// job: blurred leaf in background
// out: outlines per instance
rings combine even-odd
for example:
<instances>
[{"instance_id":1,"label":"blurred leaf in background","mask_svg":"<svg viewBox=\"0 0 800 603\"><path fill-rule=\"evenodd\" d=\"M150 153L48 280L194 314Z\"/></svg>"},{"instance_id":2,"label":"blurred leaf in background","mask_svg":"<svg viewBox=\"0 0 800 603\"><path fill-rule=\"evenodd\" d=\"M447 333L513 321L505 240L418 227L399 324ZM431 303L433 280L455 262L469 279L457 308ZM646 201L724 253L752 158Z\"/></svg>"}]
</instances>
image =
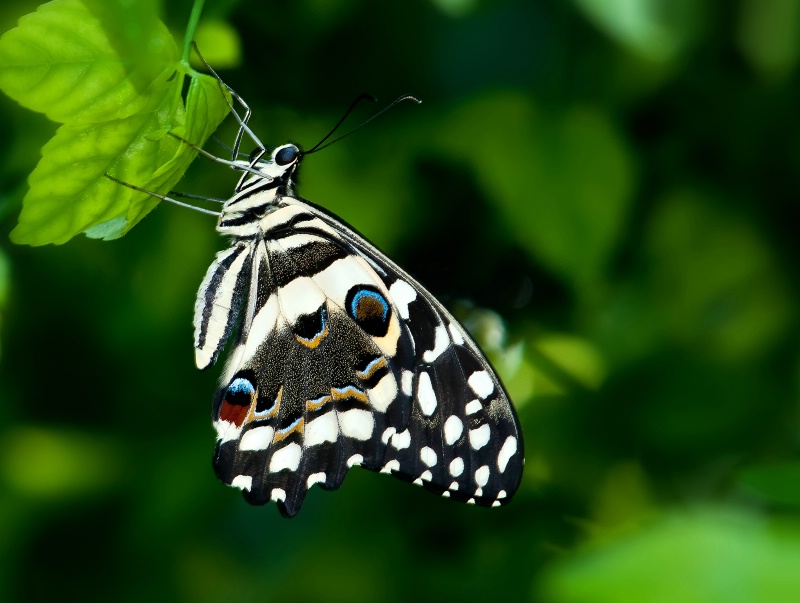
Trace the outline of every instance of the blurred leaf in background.
<instances>
[{"instance_id":1,"label":"blurred leaf in background","mask_svg":"<svg viewBox=\"0 0 800 603\"><path fill-rule=\"evenodd\" d=\"M284 521L272 505L254 509L214 479L209 463L214 440L208 414L219 368L201 373L193 367L191 318L197 287L222 241L212 218L165 204L139 220L153 205L100 190L84 205L64 201L80 180L61 171L84 162L113 141L106 124L139 118L151 124L128 132L144 148L161 148L133 170L182 192L227 198L236 175L200 157L173 183L189 158L162 133L173 125L204 137L220 114L204 85L183 92L198 101L180 121L181 90L163 76L178 59L173 41L186 27L192 1L95 3L59 0L36 12L37 2L8 0L0 16L2 32L27 27L48 12L83 5L69 20L49 24L68 39L76 31L94 32L50 51L68 56L97 39L115 74L132 75L119 90L132 114L87 118L107 95L32 94L23 104L71 107L82 123L62 126L52 142L53 123L0 96L0 408L0 600L296 601L523 600L545 603L700 601L782 602L796 599L800 511L800 339L798 334L800 142L798 53L799 1L535 0L417 0L382 4L367 0L272 2L207 0L196 36L203 54L253 109L251 127L270 146L292 141L308 148L324 137L355 96L366 90L385 101L407 92L423 99L421 107L400 106L345 140L303 161L298 192L350 222L428 287L475 333L514 397L524 431L527 462L522 486L511 506L489 510L456 504L390 478L354 469L339 492L312 489L298 517ZM81 231L109 239L139 225L113 243L76 237L65 245L32 248L9 243L21 209L31 242L62 239ZM21 200L37 191L58 216L29 223ZM15 58L26 68L0 75L28 85L45 73L30 66L33 49ZM229 119L205 148L226 157L237 128ZM82 128L73 145L58 146L64 128ZM354 124L373 113L366 107L350 118ZM85 172L87 183L108 168Z\"/></svg>"}]
</instances>

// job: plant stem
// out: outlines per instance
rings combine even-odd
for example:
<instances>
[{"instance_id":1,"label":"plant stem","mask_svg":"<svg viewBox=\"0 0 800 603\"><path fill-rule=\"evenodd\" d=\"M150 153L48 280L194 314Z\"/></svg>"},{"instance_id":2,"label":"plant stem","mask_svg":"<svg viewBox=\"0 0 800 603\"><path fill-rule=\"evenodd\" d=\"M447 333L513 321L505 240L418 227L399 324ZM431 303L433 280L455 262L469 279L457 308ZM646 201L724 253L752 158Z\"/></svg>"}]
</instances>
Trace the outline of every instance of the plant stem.
<instances>
[{"instance_id":1,"label":"plant stem","mask_svg":"<svg viewBox=\"0 0 800 603\"><path fill-rule=\"evenodd\" d=\"M189 58L191 50L191 45L194 38L194 34L200 19L204 2L204 0L194 0L184 39L183 50L181 61L187 68L191 69L189 66Z\"/></svg>"}]
</instances>

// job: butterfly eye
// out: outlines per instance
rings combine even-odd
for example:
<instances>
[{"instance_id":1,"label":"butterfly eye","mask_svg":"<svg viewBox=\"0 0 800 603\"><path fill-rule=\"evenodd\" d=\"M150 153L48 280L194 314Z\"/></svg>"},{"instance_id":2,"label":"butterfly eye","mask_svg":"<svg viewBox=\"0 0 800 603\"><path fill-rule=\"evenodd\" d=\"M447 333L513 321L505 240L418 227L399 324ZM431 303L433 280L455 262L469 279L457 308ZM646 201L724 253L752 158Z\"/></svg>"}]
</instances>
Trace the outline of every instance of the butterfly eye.
<instances>
[{"instance_id":1,"label":"butterfly eye","mask_svg":"<svg viewBox=\"0 0 800 603\"><path fill-rule=\"evenodd\" d=\"M386 335L390 320L390 306L382 293L373 287L362 285L358 285L350 290L346 299L346 309L350 317L365 331L371 335L380 337Z\"/></svg>"},{"instance_id":2,"label":"butterfly eye","mask_svg":"<svg viewBox=\"0 0 800 603\"><path fill-rule=\"evenodd\" d=\"M299 156L299 149L293 145L286 145L276 150L274 154L274 162L280 166L285 166L296 161Z\"/></svg>"}]
</instances>

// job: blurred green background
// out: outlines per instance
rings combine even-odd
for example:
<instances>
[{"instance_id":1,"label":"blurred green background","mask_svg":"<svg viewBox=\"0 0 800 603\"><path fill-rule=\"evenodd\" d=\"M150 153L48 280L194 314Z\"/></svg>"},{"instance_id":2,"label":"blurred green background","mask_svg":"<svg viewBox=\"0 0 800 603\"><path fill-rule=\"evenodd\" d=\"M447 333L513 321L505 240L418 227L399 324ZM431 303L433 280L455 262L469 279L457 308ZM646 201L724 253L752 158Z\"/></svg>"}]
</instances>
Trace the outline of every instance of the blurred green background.
<instances>
[{"instance_id":1,"label":"blurred green background","mask_svg":"<svg viewBox=\"0 0 800 603\"><path fill-rule=\"evenodd\" d=\"M106 243L80 237L61 247L26 248L8 242L30 174L56 125L1 96L0 102L0 601L531 601L547 603L800 601L800 460L797 229L800 219L800 0L299 0L292 2L208 0L197 38L208 59L253 108L252 127L269 146L291 140L309 148L326 133L356 94L367 90L387 102L402 92L418 95L422 106L403 105L346 140L304 161L298 191L353 224L426 285L465 321L489 354L516 402L526 439L526 474L511 506L489 510L459 505L388 477L354 469L339 492L311 491L298 518L285 521L273 506L253 508L212 476L210 406L219 367L201 374L193 366L191 317L196 289L215 252L224 245L209 217L163 204L122 240ZM198 158L179 190L226 197L236 175ZM189 0L164 2L163 17L179 42L190 10ZM0 31L11 29L37 2L3 0ZM230 142L234 127L227 123L218 136ZM374 110L362 107L354 124Z\"/></svg>"}]
</instances>

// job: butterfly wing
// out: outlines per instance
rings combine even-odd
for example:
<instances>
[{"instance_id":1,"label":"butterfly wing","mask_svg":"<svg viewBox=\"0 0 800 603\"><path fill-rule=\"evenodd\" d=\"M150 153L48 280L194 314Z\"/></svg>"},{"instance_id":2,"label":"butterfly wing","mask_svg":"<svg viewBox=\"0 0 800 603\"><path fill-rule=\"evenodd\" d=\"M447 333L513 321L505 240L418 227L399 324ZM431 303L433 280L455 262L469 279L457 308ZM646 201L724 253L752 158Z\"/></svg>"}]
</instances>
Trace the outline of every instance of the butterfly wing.
<instances>
[{"instance_id":1,"label":"butterfly wing","mask_svg":"<svg viewBox=\"0 0 800 603\"><path fill-rule=\"evenodd\" d=\"M403 371L403 391L413 399L407 431L399 431L390 438L382 471L390 470L399 477L412 481L442 495L485 506L498 506L506 503L519 487L524 463L522 433L514 409L500 380L471 337L457 320L423 287L356 231L318 207L310 205L319 217L337 228L338 234L371 264L390 292L390 298L403 324L406 343L413 351L413 362Z\"/></svg>"},{"instance_id":2,"label":"butterfly wing","mask_svg":"<svg viewBox=\"0 0 800 603\"><path fill-rule=\"evenodd\" d=\"M259 505L274 499L285 516L298 512L308 488L317 483L328 489L338 488L351 465L395 474L447 496L484 505L499 505L507 501L519 484L523 460L521 433L514 411L496 375L462 327L427 291L353 230L311 203L287 197L260 238L241 244L243 251L218 256L201 288L195 313L196 333L211 332L197 350L198 359L213 358L221 345L213 343L231 332L237 320L235 297L247 310L214 404L213 416L218 435L214 464L218 476L226 483L242 488L248 501ZM240 292L234 295L227 291L234 284ZM229 266L241 267L236 275Z\"/></svg>"}]
</instances>

